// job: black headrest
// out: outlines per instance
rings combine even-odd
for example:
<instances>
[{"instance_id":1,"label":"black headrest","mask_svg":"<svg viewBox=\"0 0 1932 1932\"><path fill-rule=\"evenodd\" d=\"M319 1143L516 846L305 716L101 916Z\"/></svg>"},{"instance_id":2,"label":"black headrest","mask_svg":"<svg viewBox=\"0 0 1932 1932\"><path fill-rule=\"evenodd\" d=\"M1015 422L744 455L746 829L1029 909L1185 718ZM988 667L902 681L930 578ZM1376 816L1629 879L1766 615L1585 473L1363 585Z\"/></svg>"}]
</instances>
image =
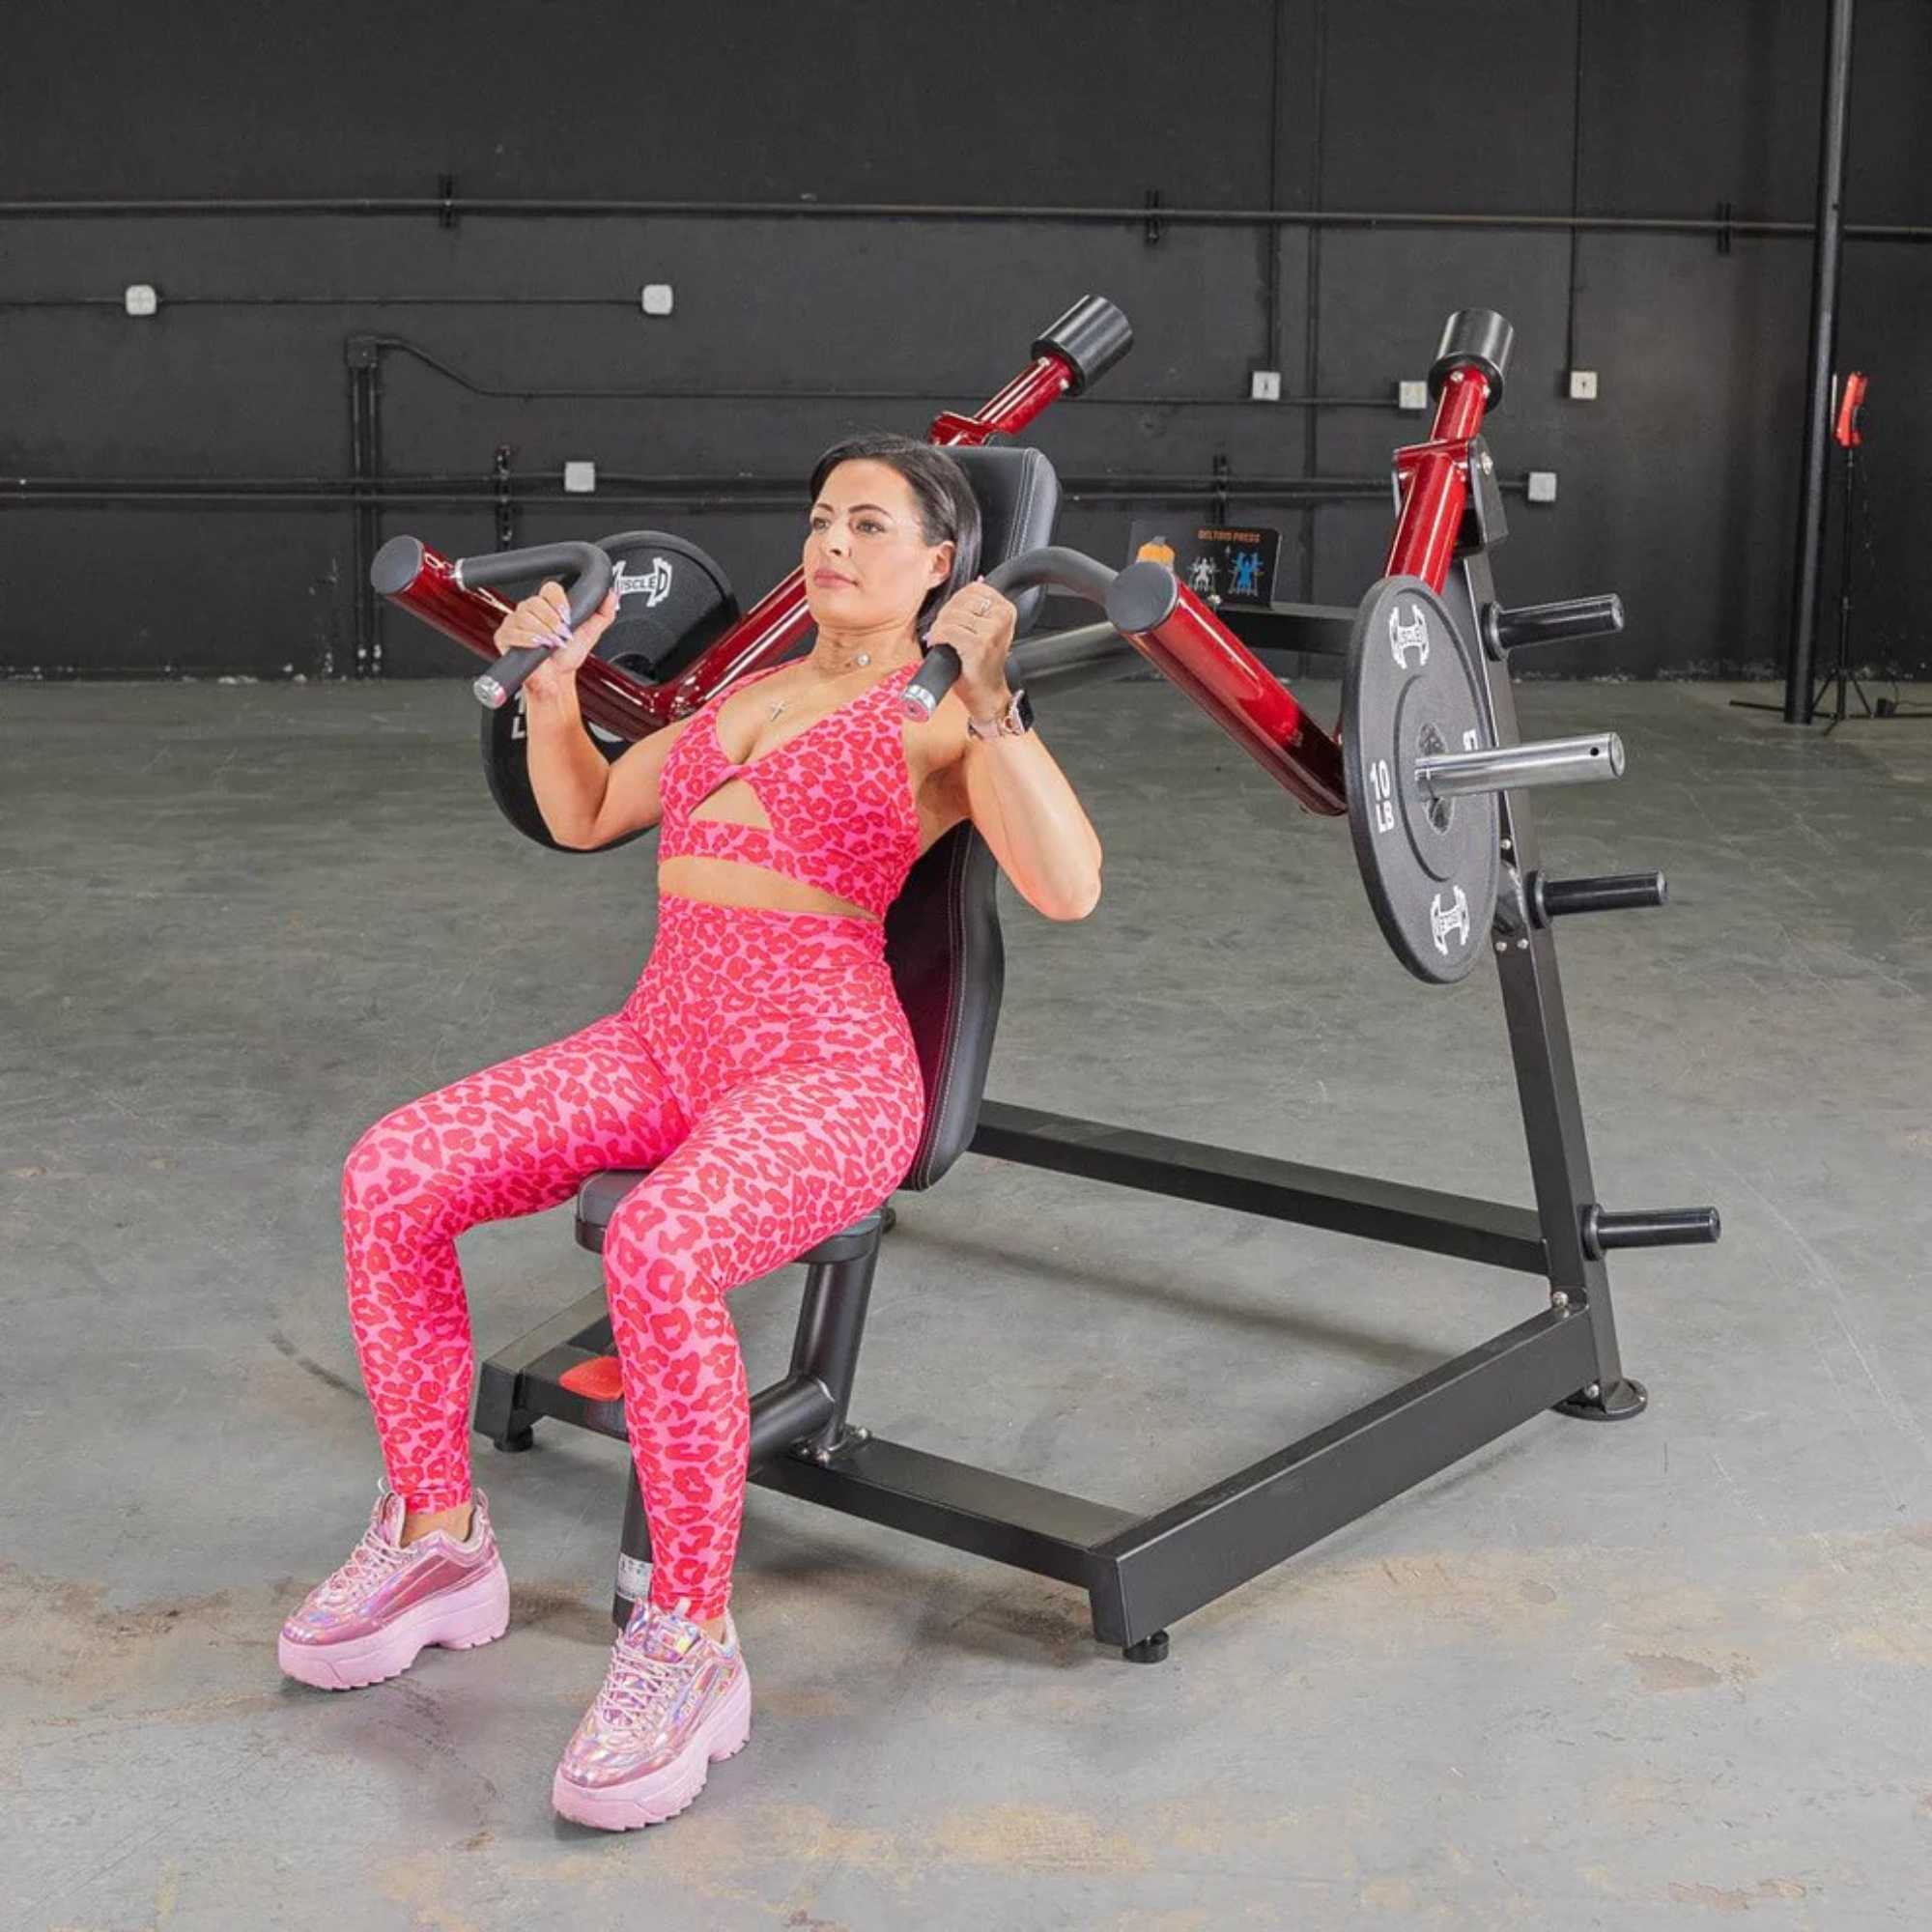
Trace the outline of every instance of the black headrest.
<instances>
[{"instance_id":1,"label":"black headrest","mask_svg":"<svg viewBox=\"0 0 1932 1932\"><path fill-rule=\"evenodd\" d=\"M1050 543L1060 499L1058 477L1050 462L1037 449L1019 445L952 446L946 453L959 463L980 505L981 517L980 574L1014 556ZM1012 600L1018 612L1017 636L1028 632L1046 594L1044 585L1020 591Z\"/></svg>"}]
</instances>

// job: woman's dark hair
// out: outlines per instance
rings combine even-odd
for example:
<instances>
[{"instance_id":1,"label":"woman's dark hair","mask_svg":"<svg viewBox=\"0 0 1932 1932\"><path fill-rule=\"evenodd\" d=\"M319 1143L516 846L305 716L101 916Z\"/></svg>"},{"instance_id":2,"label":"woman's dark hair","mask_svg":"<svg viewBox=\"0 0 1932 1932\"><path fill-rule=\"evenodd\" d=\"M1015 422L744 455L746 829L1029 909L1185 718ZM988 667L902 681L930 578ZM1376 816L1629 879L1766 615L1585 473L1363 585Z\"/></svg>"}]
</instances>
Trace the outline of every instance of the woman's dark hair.
<instances>
[{"instance_id":1,"label":"woman's dark hair","mask_svg":"<svg viewBox=\"0 0 1932 1932\"><path fill-rule=\"evenodd\" d=\"M955 551L949 579L926 595L914 621L923 642L927 625L949 598L978 576L981 534L979 505L960 466L941 449L923 441L887 432L867 432L837 443L820 455L810 476L810 500L816 503L826 477L840 463L859 460L880 461L906 479L917 500L923 540L930 546L952 539Z\"/></svg>"}]
</instances>

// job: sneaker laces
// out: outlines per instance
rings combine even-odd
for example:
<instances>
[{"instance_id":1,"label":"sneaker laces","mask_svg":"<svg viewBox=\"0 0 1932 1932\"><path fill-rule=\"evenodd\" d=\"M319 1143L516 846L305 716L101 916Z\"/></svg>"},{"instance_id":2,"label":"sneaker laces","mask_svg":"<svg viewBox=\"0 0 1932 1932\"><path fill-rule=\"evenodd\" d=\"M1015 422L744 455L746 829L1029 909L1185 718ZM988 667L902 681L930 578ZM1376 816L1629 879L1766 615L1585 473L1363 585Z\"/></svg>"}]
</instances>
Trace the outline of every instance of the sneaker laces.
<instances>
[{"instance_id":1,"label":"sneaker laces","mask_svg":"<svg viewBox=\"0 0 1932 1932\"><path fill-rule=\"evenodd\" d=\"M653 1609L620 1634L614 1645L611 1663L598 1700L599 1715L611 1723L640 1728L653 1723L688 1670L697 1647L695 1642L683 1655L663 1655L650 1648L651 1637L660 1634L659 1618L677 1614Z\"/></svg>"},{"instance_id":2,"label":"sneaker laces","mask_svg":"<svg viewBox=\"0 0 1932 1932\"><path fill-rule=\"evenodd\" d=\"M363 1534L346 1560L322 1585L320 1594L324 1600L331 1603L347 1601L367 1585L372 1585L385 1578L408 1560L409 1550L381 1538L378 1524L372 1524Z\"/></svg>"}]
</instances>

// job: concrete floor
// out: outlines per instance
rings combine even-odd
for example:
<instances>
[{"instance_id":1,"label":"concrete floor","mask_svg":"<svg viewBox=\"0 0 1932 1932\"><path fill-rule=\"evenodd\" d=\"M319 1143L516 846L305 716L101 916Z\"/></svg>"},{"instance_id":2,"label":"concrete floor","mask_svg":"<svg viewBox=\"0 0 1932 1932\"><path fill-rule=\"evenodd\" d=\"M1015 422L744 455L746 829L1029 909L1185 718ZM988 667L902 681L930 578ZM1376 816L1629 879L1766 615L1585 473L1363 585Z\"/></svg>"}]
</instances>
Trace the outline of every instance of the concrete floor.
<instances>
[{"instance_id":1,"label":"concrete floor","mask_svg":"<svg viewBox=\"0 0 1932 1932\"><path fill-rule=\"evenodd\" d=\"M0 1421L0 1925L74 1932L172 1928L739 1928L1388 1926L1922 1926L1932 1860L1932 723L1794 731L1714 686L1529 684L1520 694L1526 733L1620 727L1631 762L1622 784L1543 795L1537 812L1556 874L1665 868L1670 908L1564 923L1561 958L1600 1192L1613 1206L1718 1204L1722 1244L1613 1258L1624 1354L1653 1407L1617 1429L1544 1417L1174 1627L1171 1661L1142 1668L1094 1644L1076 1591L753 1488L734 1592L755 1690L753 1741L672 1824L617 1837L578 1830L550 1810L552 1767L605 1667L622 1447L553 1426L519 1459L474 1444L514 1584L508 1638L344 1696L284 1681L272 1649L280 1619L362 1530L380 1465L344 1312L336 1187L348 1146L387 1108L614 1009L645 957L653 920L652 840L600 859L549 856L512 835L483 792L472 700L455 680L383 687L11 685L0 698L9 853L0 1163L9 1400ZM1087 923L1046 923L1002 885L1009 980L989 1094L1503 1200L1527 1200L1524 1152L1492 975L1425 991L1381 948L1341 826L1307 819L1164 685L1137 678L1045 704L1043 726L1107 844L1105 899ZM929 1194L901 1194L880 1273L853 1418L894 1437L1124 1506L1152 1509L1295 1438L1540 1306L1523 1278L967 1157ZM466 1236L462 1256L484 1353L596 1284L563 1209ZM790 1267L732 1294L754 1388L783 1370L802 1272Z\"/></svg>"}]
</instances>

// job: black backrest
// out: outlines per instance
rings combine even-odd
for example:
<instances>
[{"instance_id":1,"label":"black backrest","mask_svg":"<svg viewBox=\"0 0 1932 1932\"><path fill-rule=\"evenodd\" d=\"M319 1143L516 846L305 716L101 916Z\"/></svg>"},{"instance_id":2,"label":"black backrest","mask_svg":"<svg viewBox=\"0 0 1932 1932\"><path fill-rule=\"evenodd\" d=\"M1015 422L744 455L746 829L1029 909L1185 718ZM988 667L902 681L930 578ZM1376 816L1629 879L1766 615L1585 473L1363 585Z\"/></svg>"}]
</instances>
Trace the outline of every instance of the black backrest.
<instances>
[{"instance_id":1,"label":"black backrest","mask_svg":"<svg viewBox=\"0 0 1932 1932\"><path fill-rule=\"evenodd\" d=\"M997 862L978 829L967 819L943 836L914 866L886 921L886 955L915 1040L924 1083L926 1109L922 1138L902 1186L921 1189L935 1182L970 1144L975 1132L995 1034L1004 981L1004 952L996 906ZM1037 450L1019 446L952 448L974 489L982 517L981 574L1021 552L1050 544L1059 504L1059 482L1050 463ZM1037 587L1014 596L1022 636L1037 616L1045 590Z\"/></svg>"}]
</instances>

